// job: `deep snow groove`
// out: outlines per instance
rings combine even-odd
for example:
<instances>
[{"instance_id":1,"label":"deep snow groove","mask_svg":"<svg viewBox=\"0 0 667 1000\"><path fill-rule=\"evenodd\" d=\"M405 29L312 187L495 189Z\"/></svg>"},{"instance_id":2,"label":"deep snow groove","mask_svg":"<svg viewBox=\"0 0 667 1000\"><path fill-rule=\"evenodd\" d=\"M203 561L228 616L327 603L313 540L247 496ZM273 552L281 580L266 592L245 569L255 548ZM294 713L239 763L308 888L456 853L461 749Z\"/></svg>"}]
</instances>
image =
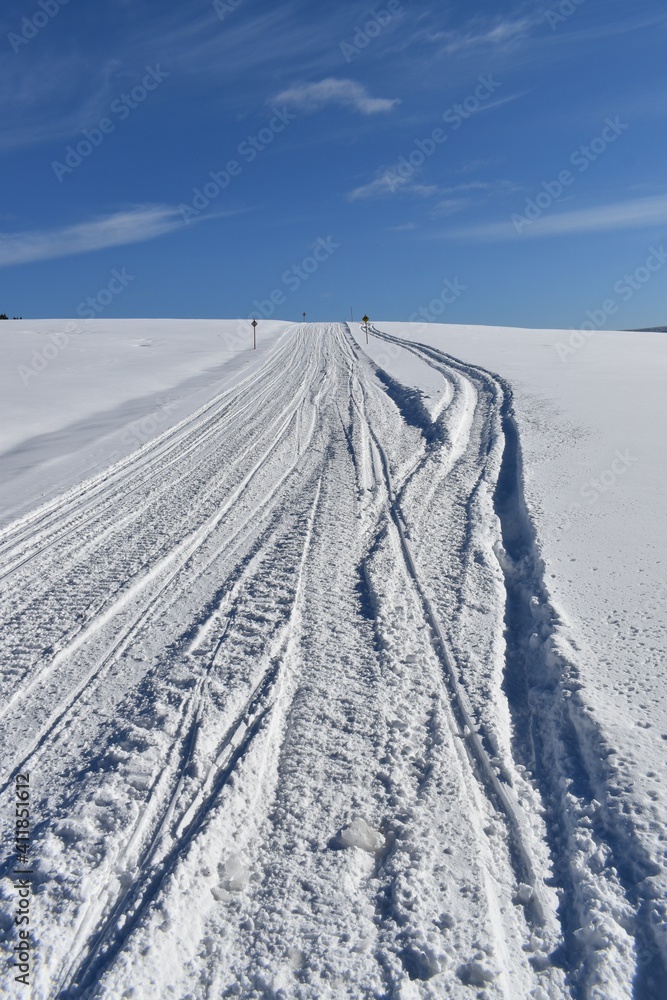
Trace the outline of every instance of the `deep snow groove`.
<instances>
[{"instance_id":1,"label":"deep snow groove","mask_svg":"<svg viewBox=\"0 0 667 1000\"><path fill-rule=\"evenodd\" d=\"M420 429L427 443L432 446L444 440L443 425L439 422L433 422L428 411L423 402L422 394L416 390L402 385L381 368L376 367L376 375L386 387L388 394L398 407L406 422Z\"/></svg>"},{"instance_id":2,"label":"deep snow groove","mask_svg":"<svg viewBox=\"0 0 667 1000\"><path fill-rule=\"evenodd\" d=\"M515 721L515 753L536 777L548 810L548 829L554 861L554 876L562 889L561 920L565 935L564 961L572 976L573 996L587 997L586 983L591 973L590 943L579 929L587 926L589 903L587 887L572 865L573 841L582 817L590 816L592 838L606 851L605 868L615 871L635 913L633 931L636 942L636 966L634 996L643 1000L659 1000L667 971L652 922L652 887L641 884L660 870L634 835L631 821L621 813L608 788L611 771L606 762L611 750L581 701L576 668L557 648L558 617L550 602L544 579L544 569L524 497L520 439L512 407L512 389L499 379L503 392L502 418L506 444L494 502L501 523L504 552L501 562L507 585L505 690Z\"/></svg>"}]
</instances>

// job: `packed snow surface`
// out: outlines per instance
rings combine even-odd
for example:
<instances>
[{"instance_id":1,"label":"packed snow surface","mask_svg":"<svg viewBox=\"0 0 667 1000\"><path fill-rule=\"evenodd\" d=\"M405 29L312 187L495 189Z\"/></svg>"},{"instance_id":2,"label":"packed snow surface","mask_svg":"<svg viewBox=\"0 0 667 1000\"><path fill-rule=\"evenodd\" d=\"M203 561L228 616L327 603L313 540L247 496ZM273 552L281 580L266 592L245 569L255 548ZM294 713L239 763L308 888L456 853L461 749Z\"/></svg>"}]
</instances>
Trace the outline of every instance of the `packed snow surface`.
<instances>
[{"instance_id":1,"label":"packed snow surface","mask_svg":"<svg viewBox=\"0 0 667 1000\"><path fill-rule=\"evenodd\" d=\"M598 334L378 323L367 333L355 324L263 324L256 352L248 349L248 324L110 321L83 332L45 322L0 324L4 384L0 568L3 590L0 816L6 993L12 997L77 998L443 998L661 998L667 978L667 721L663 694L665 646L665 465L662 459L667 339L660 333ZM14 978L20 902L15 817L18 775L30 776L29 990Z\"/></svg>"}]
</instances>

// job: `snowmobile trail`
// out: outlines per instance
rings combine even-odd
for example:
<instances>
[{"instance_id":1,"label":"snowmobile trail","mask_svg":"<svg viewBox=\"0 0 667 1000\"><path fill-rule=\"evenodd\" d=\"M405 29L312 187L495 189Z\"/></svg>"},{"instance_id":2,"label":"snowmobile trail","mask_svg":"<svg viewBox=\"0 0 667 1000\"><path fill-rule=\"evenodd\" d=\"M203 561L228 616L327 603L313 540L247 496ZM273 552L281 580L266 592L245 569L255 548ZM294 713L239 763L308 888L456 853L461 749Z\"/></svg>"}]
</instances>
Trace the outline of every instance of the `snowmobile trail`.
<instances>
[{"instance_id":1,"label":"snowmobile trail","mask_svg":"<svg viewBox=\"0 0 667 1000\"><path fill-rule=\"evenodd\" d=\"M0 735L9 750L2 779L2 836L10 845L12 781L17 770L31 774L35 895L34 999L160 996L179 998L501 998L658 997L651 987L657 964L649 901L613 868L613 838L589 822L590 804L572 784L571 742L565 747L562 687L535 675L547 662L524 655L531 646L524 604L537 594L547 641L555 630L521 521L509 388L493 376L437 351L372 330L374 338L419 360L442 378L442 398L432 412L369 358L347 324L297 325L258 370L116 466L6 528L0 537L4 661ZM628 959L650 941L655 949L633 983L621 978ZM587 862L607 849L607 863L596 876ZM2 905L9 921L13 894L9 885ZM0 860L5 875L13 865L11 850Z\"/></svg>"}]
</instances>

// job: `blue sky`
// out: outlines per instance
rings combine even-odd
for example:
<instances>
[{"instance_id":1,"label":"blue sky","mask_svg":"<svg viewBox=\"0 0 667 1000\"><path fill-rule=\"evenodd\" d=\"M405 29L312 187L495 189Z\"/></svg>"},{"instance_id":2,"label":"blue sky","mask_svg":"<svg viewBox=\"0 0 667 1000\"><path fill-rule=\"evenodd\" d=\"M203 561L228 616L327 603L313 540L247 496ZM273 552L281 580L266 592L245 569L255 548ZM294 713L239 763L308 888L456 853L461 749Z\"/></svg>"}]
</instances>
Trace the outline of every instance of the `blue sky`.
<instances>
[{"instance_id":1,"label":"blue sky","mask_svg":"<svg viewBox=\"0 0 667 1000\"><path fill-rule=\"evenodd\" d=\"M259 0L94 0L5 0L0 17L2 200L0 204L0 310L27 318L85 316L259 317L337 319L366 311L374 318L529 326L632 328L667 324L667 173L667 78L664 71L667 25L664 0L591 0L448 2L389 0L329 4Z\"/></svg>"}]
</instances>

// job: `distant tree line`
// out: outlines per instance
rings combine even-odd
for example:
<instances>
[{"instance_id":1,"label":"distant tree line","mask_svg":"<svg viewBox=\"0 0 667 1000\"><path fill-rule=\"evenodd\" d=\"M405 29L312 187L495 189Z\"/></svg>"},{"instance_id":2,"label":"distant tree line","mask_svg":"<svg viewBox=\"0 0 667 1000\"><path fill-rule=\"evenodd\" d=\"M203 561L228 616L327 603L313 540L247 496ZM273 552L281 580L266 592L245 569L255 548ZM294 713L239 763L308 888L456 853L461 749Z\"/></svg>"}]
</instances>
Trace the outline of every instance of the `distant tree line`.
<instances>
[{"instance_id":1,"label":"distant tree line","mask_svg":"<svg viewBox=\"0 0 667 1000\"><path fill-rule=\"evenodd\" d=\"M9 318L7 314L5 313L0 313L0 320L8 320ZM13 319L16 320L21 319L24 317L14 316Z\"/></svg>"}]
</instances>

